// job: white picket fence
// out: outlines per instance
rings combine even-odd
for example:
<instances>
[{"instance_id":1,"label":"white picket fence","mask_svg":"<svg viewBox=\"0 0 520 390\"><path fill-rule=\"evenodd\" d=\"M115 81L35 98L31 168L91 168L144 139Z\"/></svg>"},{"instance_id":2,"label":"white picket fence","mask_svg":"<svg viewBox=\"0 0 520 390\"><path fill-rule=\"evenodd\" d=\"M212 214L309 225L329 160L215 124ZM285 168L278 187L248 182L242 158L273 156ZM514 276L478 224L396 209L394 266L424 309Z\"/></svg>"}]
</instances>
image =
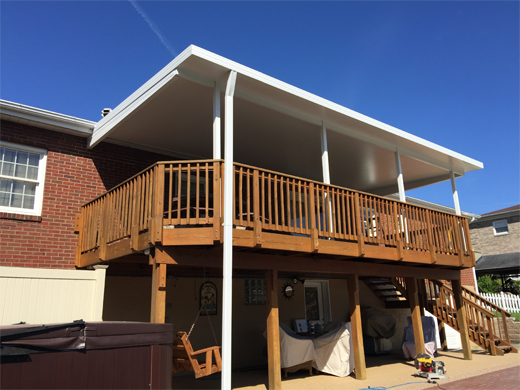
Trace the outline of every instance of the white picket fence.
<instances>
[{"instance_id":1,"label":"white picket fence","mask_svg":"<svg viewBox=\"0 0 520 390\"><path fill-rule=\"evenodd\" d=\"M502 292L499 294L497 293L493 294L481 293L480 295L484 298L496 305L510 312L514 312L516 313L520 312L520 296Z\"/></svg>"}]
</instances>

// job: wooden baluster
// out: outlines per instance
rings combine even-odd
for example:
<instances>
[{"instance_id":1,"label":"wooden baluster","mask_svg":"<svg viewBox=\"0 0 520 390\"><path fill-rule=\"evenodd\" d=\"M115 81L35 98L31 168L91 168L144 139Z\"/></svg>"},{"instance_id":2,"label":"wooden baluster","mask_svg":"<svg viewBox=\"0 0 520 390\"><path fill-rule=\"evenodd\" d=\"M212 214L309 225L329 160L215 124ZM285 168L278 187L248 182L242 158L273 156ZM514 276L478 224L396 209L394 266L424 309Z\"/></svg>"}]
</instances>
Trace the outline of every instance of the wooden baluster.
<instances>
[{"instance_id":1,"label":"wooden baluster","mask_svg":"<svg viewBox=\"0 0 520 390\"><path fill-rule=\"evenodd\" d=\"M399 260L403 260L404 253L404 249L402 243L400 230L403 230L399 220L400 215L399 211L401 206L396 202L393 202L393 210L394 218L393 216L394 230L394 236L396 248L397 259Z\"/></svg>"},{"instance_id":2,"label":"wooden baluster","mask_svg":"<svg viewBox=\"0 0 520 390\"><path fill-rule=\"evenodd\" d=\"M132 243L131 246L132 250L137 251L139 250L138 242L139 236L139 216L140 212L139 208L140 202L140 195L141 177L139 176L135 179L136 183L134 186L133 205L133 214L131 235L131 239Z\"/></svg>"},{"instance_id":3,"label":"wooden baluster","mask_svg":"<svg viewBox=\"0 0 520 390\"><path fill-rule=\"evenodd\" d=\"M280 180L280 196L281 216L281 225L282 231L286 231L285 211L285 202L284 183L284 179L281 175Z\"/></svg>"},{"instance_id":4,"label":"wooden baluster","mask_svg":"<svg viewBox=\"0 0 520 390\"><path fill-rule=\"evenodd\" d=\"M309 208L309 203L310 191L309 187L305 184L303 186L304 190L303 194L304 202L304 208L305 228L304 233L309 234L311 234L309 215L311 214Z\"/></svg>"},{"instance_id":5,"label":"wooden baluster","mask_svg":"<svg viewBox=\"0 0 520 390\"><path fill-rule=\"evenodd\" d=\"M210 214L209 199L210 192L209 187L210 180L209 167L209 163L205 163L205 175L204 184L205 182L204 189L205 199L204 212L205 218L203 218L203 222L204 224L208 224L210 223L209 214Z\"/></svg>"},{"instance_id":6,"label":"wooden baluster","mask_svg":"<svg viewBox=\"0 0 520 390\"><path fill-rule=\"evenodd\" d=\"M316 225L316 220L319 219L319 213L316 213L315 194L315 187L313 181L309 185L309 207L310 229L311 233L310 237L311 241L311 252L316 253L319 249L319 236L318 231Z\"/></svg>"},{"instance_id":7,"label":"wooden baluster","mask_svg":"<svg viewBox=\"0 0 520 390\"><path fill-rule=\"evenodd\" d=\"M360 200L359 195L358 193L355 193L355 205L356 227L356 232L358 243L358 253L359 257L363 257L365 252L364 249L364 236L363 231L361 227L361 204Z\"/></svg>"},{"instance_id":8,"label":"wooden baluster","mask_svg":"<svg viewBox=\"0 0 520 390\"><path fill-rule=\"evenodd\" d=\"M223 188L223 181L220 176L220 161L214 161L213 164L213 231L214 235L213 237L214 241L220 241L221 237L221 201L220 196L221 192L221 188Z\"/></svg>"},{"instance_id":9,"label":"wooden baluster","mask_svg":"<svg viewBox=\"0 0 520 390\"><path fill-rule=\"evenodd\" d=\"M276 230L280 230L279 223L278 201L278 180L277 175L274 175L274 196L275 216L275 228Z\"/></svg>"},{"instance_id":10,"label":"wooden baluster","mask_svg":"<svg viewBox=\"0 0 520 390\"><path fill-rule=\"evenodd\" d=\"M196 166L196 184L195 182L196 188L195 211L195 223L197 226L200 222L199 223L200 197L200 163L197 163Z\"/></svg>"},{"instance_id":11,"label":"wooden baluster","mask_svg":"<svg viewBox=\"0 0 520 390\"><path fill-rule=\"evenodd\" d=\"M302 202L303 204L302 197L302 185L301 180L298 180L298 202L299 210L298 208L299 214L299 231L297 231L301 234L304 233L303 226L304 217L302 211Z\"/></svg>"},{"instance_id":12,"label":"wooden baluster","mask_svg":"<svg viewBox=\"0 0 520 390\"><path fill-rule=\"evenodd\" d=\"M254 246L261 246L262 238L262 222L260 218L260 197L259 178L259 174L258 170L254 170L253 175L253 210L254 232ZM248 202L249 205L249 199Z\"/></svg>"}]
</instances>

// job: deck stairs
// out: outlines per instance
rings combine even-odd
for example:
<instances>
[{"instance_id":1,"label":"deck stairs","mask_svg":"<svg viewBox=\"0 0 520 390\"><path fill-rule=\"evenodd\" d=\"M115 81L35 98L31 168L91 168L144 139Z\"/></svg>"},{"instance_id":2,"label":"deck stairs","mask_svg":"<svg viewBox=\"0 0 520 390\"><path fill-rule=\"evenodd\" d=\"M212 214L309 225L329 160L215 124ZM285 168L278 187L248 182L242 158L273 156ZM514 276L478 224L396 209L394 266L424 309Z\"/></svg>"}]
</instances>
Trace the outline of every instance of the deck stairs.
<instances>
[{"instance_id":1,"label":"deck stairs","mask_svg":"<svg viewBox=\"0 0 520 390\"><path fill-rule=\"evenodd\" d=\"M463 286L462 292L467 323L468 339L492 355L503 355L509 352L518 353L517 349L511 344L507 326L506 318L511 316L510 313ZM438 320L459 332L460 330L457 319L457 312L454 294L451 286L436 280L420 280L418 284L419 299L421 306L434 315ZM386 308L409 308L405 279L400 278L363 278L364 282L384 304ZM498 323L502 321L502 326Z\"/></svg>"}]
</instances>

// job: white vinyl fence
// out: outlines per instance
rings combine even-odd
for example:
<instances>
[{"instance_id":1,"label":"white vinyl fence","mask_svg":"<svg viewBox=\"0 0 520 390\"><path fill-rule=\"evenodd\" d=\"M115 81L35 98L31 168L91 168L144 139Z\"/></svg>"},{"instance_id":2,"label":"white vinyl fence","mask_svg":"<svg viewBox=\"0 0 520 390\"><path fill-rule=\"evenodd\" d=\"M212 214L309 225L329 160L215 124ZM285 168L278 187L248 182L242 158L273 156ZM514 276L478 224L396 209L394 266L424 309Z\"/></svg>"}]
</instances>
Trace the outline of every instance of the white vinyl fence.
<instances>
[{"instance_id":1,"label":"white vinyl fence","mask_svg":"<svg viewBox=\"0 0 520 390\"><path fill-rule=\"evenodd\" d=\"M520 296L502 292L500 294L496 293L492 294L481 293L480 295L484 298L496 305L510 312L514 312L516 313L520 312Z\"/></svg>"},{"instance_id":2,"label":"white vinyl fence","mask_svg":"<svg viewBox=\"0 0 520 390\"><path fill-rule=\"evenodd\" d=\"M0 267L0 325L8 325L23 322L31 324L44 324L62 322L70 322L81 319L88 321L102 321L102 316L105 282L106 266L95 266L96 270L70 270L6 267Z\"/></svg>"}]
</instances>

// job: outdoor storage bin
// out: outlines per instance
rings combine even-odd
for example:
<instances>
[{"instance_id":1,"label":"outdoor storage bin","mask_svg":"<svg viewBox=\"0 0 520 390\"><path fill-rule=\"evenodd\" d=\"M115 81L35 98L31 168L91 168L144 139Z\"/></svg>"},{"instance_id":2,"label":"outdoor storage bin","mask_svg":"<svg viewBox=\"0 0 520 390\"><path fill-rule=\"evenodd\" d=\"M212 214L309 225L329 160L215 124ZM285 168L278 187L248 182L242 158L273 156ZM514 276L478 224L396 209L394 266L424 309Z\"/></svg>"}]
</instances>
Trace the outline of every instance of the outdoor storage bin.
<instances>
[{"instance_id":1,"label":"outdoor storage bin","mask_svg":"<svg viewBox=\"0 0 520 390\"><path fill-rule=\"evenodd\" d=\"M76 321L68 324L40 325L17 325L0 327L1 347L0 388L5 389L159 389L171 388L173 330L173 324L161 324L130 322L92 322Z\"/></svg>"}]
</instances>

